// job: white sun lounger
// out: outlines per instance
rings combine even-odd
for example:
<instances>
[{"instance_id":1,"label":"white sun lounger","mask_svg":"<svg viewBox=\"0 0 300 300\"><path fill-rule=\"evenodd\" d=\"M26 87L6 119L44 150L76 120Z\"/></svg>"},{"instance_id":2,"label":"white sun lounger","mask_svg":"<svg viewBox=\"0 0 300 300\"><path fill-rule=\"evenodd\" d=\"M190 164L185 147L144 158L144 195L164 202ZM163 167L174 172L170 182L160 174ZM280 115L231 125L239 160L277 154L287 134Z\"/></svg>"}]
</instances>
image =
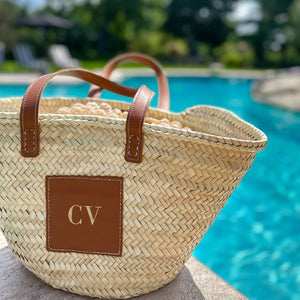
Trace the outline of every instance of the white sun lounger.
<instances>
[{"instance_id":1,"label":"white sun lounger","mask_svg":"<svg viewBox=\"0 0 300 300\"><path fill-rule=\"evenodd\" d=\"M22 44L20 43L13 47L13 53L16 60L22 65L30 69L34 70L38 70L42 72L42 73L46 73L49 71L49 67L48 63L44 60L42 59L38 59L34 57L31 47L27 44L26 43Z\"/></svg>"},{"instance_id":2,"label":"white sun lounger","mask_svg":"<svg viewBox=\"0 0 300 300\"><path fill-rule=\"evenodd\" d=\"M61 68L75 68L80 66L80 64L78 60L73 58L71 55L69 50L67 46L60 44L54 44L49 47L48 54L52 62L57 66Z\"/></svg>"}]
</instances>

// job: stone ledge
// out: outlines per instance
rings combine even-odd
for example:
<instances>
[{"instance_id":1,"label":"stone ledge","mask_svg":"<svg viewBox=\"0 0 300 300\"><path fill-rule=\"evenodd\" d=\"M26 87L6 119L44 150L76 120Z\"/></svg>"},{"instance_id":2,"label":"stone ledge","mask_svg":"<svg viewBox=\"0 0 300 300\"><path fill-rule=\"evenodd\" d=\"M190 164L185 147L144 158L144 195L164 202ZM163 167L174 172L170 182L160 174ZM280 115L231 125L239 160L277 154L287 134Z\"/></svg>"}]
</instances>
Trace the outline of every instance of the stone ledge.
<instances>
[{"instance_id":1,"label":"stone ledge","mask_svg":"<svg viewBox=\"0 0 300 300\"><path fill-rule=\"evenodd\" d=\"M164 68L164 69L168 77L211 77L211 76L223 78L234 78L257 79L263 78L265 71L249 70L219 69L207 68L193 68L185 67L181 68L173 67L171 68ZM31 83L35 79L42 75L38 73L0 73L0 84L27 84ZM153 70L146 68L121 68L114 71L112 79L117 80L126 77L141 77L155 76ZM75 84L82 81L73 77L59 76L52 81L59 84ZM94 69L93 72L101 73L102 69Z\"/></svg>"},{"instance_id":2,"label":"stone ledge","mask_svg":"<svg viewBox=\"0 0 300 300\"><path fill-rule=\"evenodd\" d=\"M187 263L174 281L162 288L154 292L141 296L133 298L139 300L219 300L223 299L238 300L248 299L241 294L227 283L193 257ZM70 299L74 300L93 299L88 297L83 297L55 289L47 285L37 278L22 265L12 254L7 246L0 251L0 299L29 300L33 299L38 300L58 300L62 299L66 300ZM0 231L0 249L1 247L1 239L4 240ZM2 246L5 244L2 241Z\"/></svg>"},{"instance_id":3,"label":"stone ledge","mask_svg":"<svg viewBox=\"0 0 300 300\"><path fill-rule=\"evenodd\" d=\"M255 82L252 86L251 92L254 99L260 102L298 112L300 112L300 73L284 73L274 76L267 77L262 80Z\"/></svg>"}]
</instances>

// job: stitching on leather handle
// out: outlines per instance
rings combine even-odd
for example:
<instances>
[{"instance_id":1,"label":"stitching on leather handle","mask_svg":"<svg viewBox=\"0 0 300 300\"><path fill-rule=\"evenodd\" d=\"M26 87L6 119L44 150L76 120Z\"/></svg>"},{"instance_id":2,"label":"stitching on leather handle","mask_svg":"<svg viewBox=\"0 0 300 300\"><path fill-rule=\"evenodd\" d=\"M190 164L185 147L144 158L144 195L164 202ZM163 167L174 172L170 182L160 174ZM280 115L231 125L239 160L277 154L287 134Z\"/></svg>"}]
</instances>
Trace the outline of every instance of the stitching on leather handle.
<instances>
[{"instance_id":1,"label":"stitching on leather handle","mask_svg":"<svg viewBox=\"0 0 300 300\"><path fill-rule=\"evenodd\" d=\"M47 74L33 81L33 82L29 87L25 94L21 109L21 128L23 135L23 148L21 152L22 156L27 156L36 155L38 152L38 126L37 113L39 101L38 100L42 91L44 87L45 83L47 83L51 78L52 77ZM37 94L35 103L34 112L34 129L25 129L24 121L25 117L25 111L26 105L28 98L28 96L31 90L38 81L42 81L41 87L40 88ZM32 151L28 150L27 133L32 131L33 136L32 147Z\"/></svg>"},{"instance_id":2,"label":"stitching on leather handle","mask_svg":"<svg viewBox=\"0 0 300 300\"><path fill-rule=\"evenodd\" d=\"M141 93L144 86L142 86L139 90L134 98L133 102L128 113L128 119L126 124L126 128L127 136L129 140L127 142L126 140L127 147L126 151L126 155L125 159L129 158L130 154L130 144L131 146L130 130L131 116L136 104L137 100ZM140 139L138 139L137 144L137 148L139 147ZM132 157L132 160L136 161L138 160L138 156L137 159L133 159ZM128 154L129 152L129 156Z\"/></svg>"},{"instance_id":3,"label":"stitching on leather handle","mask_svg":"<svg viewBox=\"0 0 300 300\"><path fill-rule=\"evenodd\" d=\"M139 162L140 158L141 147L142 133L142 129L144 121L145 114L149 105L149 103L153 96L153 92L149 90L149 95L147 99L141 115L139 119L138 127L138 136L130 134L130 126L131 116L137 102L137 100L144 89L148 87L142 86L140 89L138 94L137 94L128 114L127 131L128 140L127 143L126 155L125 159L132 162ZM135 154L131 154L130 149L131 151L131 143L132 137L136 137L137 139L137 146L135 150Z\"/></svg>"},{"instance_id":4,"label":"stitching on leather handle","mask_svg":"<svg viewBox=\"0 0 300 300\"><path fill-rule=\"evenodd\" d=\"M21 154L31 154L31 152L27 150L27 133L24 127L25 110L26 104L28 97L30 91L35 84L40 78L38 78L33 81L27 90L24 96L21 108L21 112L20 119L21 123L22 139L22 144Z\"/></svg>"},{"instance_id":5,"label":"stitching on leather handle","mask_svg":"<svg viewBox=\"0 0 300 300\"><path fill-rule=\"evenodd\" d=\"M33 129L25 129L24 132L24 150L23 148L24 153L29 154L27 155L32 154L36 154L37 150L37 138L36 131ZM28 143L27 145L27 134L28 132L32 132L33 138L33 146L32 151L28 150L27 147Z\"/></svg>"},{"instance_id":6,"label":"stitching on leather handle","mask_svg":"<svg viewBox=\"0 0 300 300\"><path fill-rule=\"evenodd\" d=\"M127 156L132 157L138 157L140 152L139 150L140 150L139 146L140 142L140 140L139 136L134 135L130 135L129 138L127 150ZM135 137L137 140L137 145L135 150L135 154L131 154L131 142L133 137Z\"/></svg>"}]
</instances>

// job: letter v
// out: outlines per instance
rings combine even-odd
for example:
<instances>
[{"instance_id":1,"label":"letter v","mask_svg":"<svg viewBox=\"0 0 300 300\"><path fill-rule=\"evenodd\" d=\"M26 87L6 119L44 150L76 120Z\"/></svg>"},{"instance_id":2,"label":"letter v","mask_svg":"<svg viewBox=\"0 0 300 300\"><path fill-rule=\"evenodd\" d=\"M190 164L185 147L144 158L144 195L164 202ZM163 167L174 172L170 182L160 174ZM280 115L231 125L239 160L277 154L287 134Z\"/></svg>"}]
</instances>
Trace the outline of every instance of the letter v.
<instances>
[{"instance_id":1,"label":"letter v","mask_svg":"<svg viewBox=\"0 0 300 300\"><path fill-rule=\"evenodd\" d=\"M96 219L99 209L103 207L101 206L96 206L97 209L94 217L91 210L92 206L84 206L86 209L91 223L93 226Z\"/></svg>"}]
</instances>

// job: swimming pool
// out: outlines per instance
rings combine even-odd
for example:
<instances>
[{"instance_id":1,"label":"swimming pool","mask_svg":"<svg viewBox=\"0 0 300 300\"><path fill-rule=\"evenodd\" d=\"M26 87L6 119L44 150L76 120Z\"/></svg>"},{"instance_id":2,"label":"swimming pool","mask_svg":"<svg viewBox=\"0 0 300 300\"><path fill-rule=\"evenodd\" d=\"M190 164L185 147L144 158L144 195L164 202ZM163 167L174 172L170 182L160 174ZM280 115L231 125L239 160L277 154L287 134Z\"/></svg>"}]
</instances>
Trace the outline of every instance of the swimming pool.
<instances>
[{"instance_id":1,"label":"swimming pool","mask_svg":"<svg viewBox=\"0 0 300 300\"><path fill-rule=\"evenodd\" d=\"M258 154L252 168L247 174L229 200L227 204L194 252L194 256L251 299L299 299L300 291L300 163L299 155L300 151L300 114L295 113L254 102L250 96L250 90L251 80L225 79L211 77L207 78L174 78L169 79L171 94L171 107L173 111L179 112L190 106L200 104L217 105L231 110L244 119L250 122L265 132L269 139L267 148ZM50 85L45 92L45 96L72 96L85 97L88 90L89 84L79 84L75 85ZM0 86L0 97L17 96L22 96L26 89L25 85ZM154 78L128 78L121 81L125 84L131 86L138 86L144 83L151 89L156 90L156 84ZM104 92L102 98L126 99ZM152 105L156 106L156 99Z\"/></svg>"}]
</instances>

